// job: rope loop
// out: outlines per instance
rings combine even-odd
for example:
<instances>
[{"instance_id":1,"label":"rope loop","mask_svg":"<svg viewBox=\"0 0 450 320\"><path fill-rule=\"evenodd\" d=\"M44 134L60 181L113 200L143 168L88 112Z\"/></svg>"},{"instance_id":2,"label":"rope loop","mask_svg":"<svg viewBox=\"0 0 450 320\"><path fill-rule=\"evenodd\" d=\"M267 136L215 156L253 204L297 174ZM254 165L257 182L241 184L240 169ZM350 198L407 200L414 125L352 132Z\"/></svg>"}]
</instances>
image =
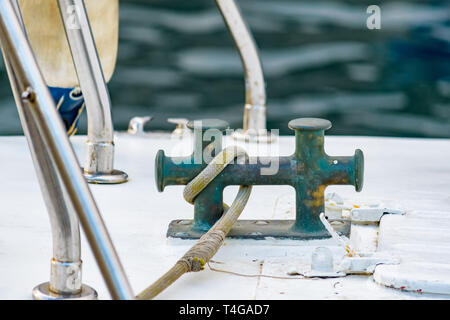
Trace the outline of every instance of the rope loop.
<instances>
[{"instance_id":1,"label":"rope loop","mask_svg":"<svg viewBox=\"0 0 450 320\"><path fill-rule=\"evenodd\" d=\"M227 204L223 203L225 213L219 221L227 227L228 231L224 232L222 228L217 228L218 222L211 228L209 232L202 236L198 242L178 261L185 266L188 272L197 272L203 270L205 265L214 255L223 243L228 232L234 222L229 221L225 218L230 211L237 218L243 210L251 191L251 187L247 186L241 186L234 202L230 207ZM183 195L186 201L193 204L197 195L210 183L235 159L249 159L245 149L237 146L230 146L221 151L208 165L205 169L190 182L186 186L184 190Z\"/></svg>"},{"instance_id":2,"label":"rope loop","mask_svg":"<svg viewBox=\"0 0 450 320\"><path fill-rule=\"evenodd\" d=\"M194 201L197 195L223 171L226 167L229 164L236 158L238 158L238 161L243 158L248 159L248 156L246 152L242 147L236 146L229 146L220 152L208 165L204 170L191 181L187 184L184 190L183 195L185 200L191 204L194 204Z\"/></svg>"},{"instance_id":3,"label":"rope loop","mask_svg":"<svg viewBox=\"0 0 450 320\"><path fill-rule=\"evenodd\" d=\"M240 186L237 196L229 208L224 202L224 213L220 219L214 224L208 232L204 234L194 246L168 271L161 277L137 296L138 299L152 299L169 286L185 273L190 272L197 272L203 270L205 266L220 248L224 241L226 236L242 212L250 197L252 186ZM236 158L242 158L249 159L245 150L239 147L233 146L225 149L214 158L210 164L195 178L187 185L184 191L184 197L188 202L193 203L197 195L229 164Z\"/></svg>"}]
</instances>

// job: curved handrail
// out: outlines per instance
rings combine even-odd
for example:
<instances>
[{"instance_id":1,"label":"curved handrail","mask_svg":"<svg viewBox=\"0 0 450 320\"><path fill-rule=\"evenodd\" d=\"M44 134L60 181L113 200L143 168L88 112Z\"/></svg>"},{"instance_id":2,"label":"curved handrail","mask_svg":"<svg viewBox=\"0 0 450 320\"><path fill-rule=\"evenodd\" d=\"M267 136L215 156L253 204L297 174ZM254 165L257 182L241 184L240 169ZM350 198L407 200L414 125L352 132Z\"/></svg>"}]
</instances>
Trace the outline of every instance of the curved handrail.
<instances>
[{"instance_id":1,"label":"curved handrail","mask_svg":"<svg viewBox=\"0 0 450 320\"><path fill-rule=\"evenodd\" d=\"M118 183L127 182L128 176L124 173L114 169L114 132L111 113L111 102L109 93L93 36L86 8L83 0L58 0L58 4L77 75L86 106L88 123L88 135L87 148L84 169L85 175L89 182L98 183ZM72 27L73 17L77 18L77 25Z\"/></svg>"},{"instance_id":2,"label":"curved handrail","mask_svg":"<svg viewBox=\"0 0 450 320\"><path fill-rule=\"evenodd\" d=\"M231 34L239 53L243 65L244 71L246 91L246 102L244 112L243 128L244 134L258 134L266 129L266 94L264 77L258 50L254 40L243 18L239 9L234 0L216 0L217 5Z\"/></svg>"},{"instance_id":3,"label":"curved handrail","mask_svg":"<svg viewBox=\"0 0 450 320\"><path fill-rule=\"evenodd\" d=\"M134 299L134 295L102 218L87 184L79 168L78 162L58 114L53 100L45 83L15 9L14 4L15 0L2 0L0 4L0 39L17 106L22 116L22 122L31 150L51 219L54 244L54 251L64 259L73 260L79 259L79 240L78 225L75 221L74 215L70 213L72 207L81 223L90 245L112 297L116 299ZM57 206L64 204L62 212ZM71 226L62 226L67 222Z\"/></svg>"}]
</instances>

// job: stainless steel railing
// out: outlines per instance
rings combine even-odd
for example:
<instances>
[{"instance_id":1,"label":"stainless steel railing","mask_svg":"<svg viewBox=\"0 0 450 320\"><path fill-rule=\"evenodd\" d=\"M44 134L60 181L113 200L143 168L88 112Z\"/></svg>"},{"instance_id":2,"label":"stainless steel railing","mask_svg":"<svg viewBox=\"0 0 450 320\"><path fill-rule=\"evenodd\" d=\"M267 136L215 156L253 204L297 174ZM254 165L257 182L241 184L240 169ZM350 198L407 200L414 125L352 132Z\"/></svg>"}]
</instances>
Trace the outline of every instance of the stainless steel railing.
<instances>
[{"instance_id":1,"label":"stainless steel railing","mask_svg":"<svg viewBox=\"0 0 450 320\"><path fill-rule=\"evenodd\" d=\"M77 159L67 136L53 100L45 83L22 26L16 0L1 0L0 5L0 41L12 88L26 137L29 144L35 167L51 221L54 253L50 283L38 286L33 293L36 298L87 298L95 295L95 291L83 297L84 288L81 284L81 272L80 245L78 221L80 221L112 298L117 299L134 299L134 295L100 213L80 169Z\"/></svg>"},{"instance_id":2,"label":"stainless steel railing","mask_svg":"<svg viewBox=\"0 0 450 320\"><path fill-rule=\"evenodd\" d=\"M60 11L80 86L86 105L88 124L88 137L86 155L84 167L84 174L88 182L102 184L112 184L126 182L128 178L127 174L118 170L114 170L114 132L111 114L111 102L109 93L93 36L85 5L83 0L58 0ZM73 18L78 20L74 23Z\"/></svg>"},{"instance_id":3,"label":"stainless steel railing","mask_svg":"<svg viewBox=\"0 0 450 320\"><path fill-rule=\"evenodd\" d=\"M266 93L264 77L260 59L257 47L249 29L246 24L237 5L234 0L216 0L217 5L231 34L243 64L246 90L243 124L243 130L235 133L234 137L238 139L244 139L255 138L261 141L271 141L271 137L266 134Z\"/></svg>"}]
</instances>

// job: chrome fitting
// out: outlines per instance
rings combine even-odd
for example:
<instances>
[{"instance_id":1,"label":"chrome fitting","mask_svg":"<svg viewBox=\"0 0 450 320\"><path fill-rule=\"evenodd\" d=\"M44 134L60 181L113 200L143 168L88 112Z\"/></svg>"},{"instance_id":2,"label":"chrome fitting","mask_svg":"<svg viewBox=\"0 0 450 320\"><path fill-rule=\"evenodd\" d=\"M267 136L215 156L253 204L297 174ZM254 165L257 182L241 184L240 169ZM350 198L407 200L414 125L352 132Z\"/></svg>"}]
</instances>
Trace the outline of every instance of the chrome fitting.
<instances>
[{"instance_id":1,"label":"chrome fitting","mask_svg":"<svg viewBox=\"0 0 450 320\"><path fill-rule=\"evenodd\" d=\"M242 140L269 143L273 141L274 137L268 134L266 128L266 95L265 82L262 68L257 46L249 29L246 24L238 6L234 0L216 0L217 5L221 13L234 41L243 65L245 81L246 103L244 108L243 129L235 132L232 136L238 140Z\"/></svg>"},{"instance_id":2,"label":"chrome fitting","mask_svg":"<svg viewBox=\"0 0 450 320\"><path fill-rule=\"evenodd\" d=\"M176 128L175 129L172 133L172 137L182 138L183 137L187 134L190 134L191 132L187 125L189 122L189 120L184 118L168 118L167 120L169 123L176 124Z\"/></svg>"},{"instance_id":3,"label":"chrome fitting","mask_svg":"<svg viewBox=\"0 0 450 320\"><path fill-rule=\"evenodd\" d=\"M145 133L144 127L146 123L147 123L152 120L152 116L146 116L144 117L134 117L130 120L128 128L128 134L135 135L144 135Z\"/></svg>"},{"instance_id":4,"label":"chrome fitting","mask_svg":"<svg viewBox=\"0 0 450 320\"><path fill-rule=\"evenodd\" d=\"M85 101L88 121L88 135L86 163L84 169L85 177L89 183L98 184L112 184L123 183L128 180L128 175L121 171L114 170L113 166L114 158L114 133L111 112L111 103L109 93L104 76L90 24L84 1L80 0L58 0L58 4L60 9L62 19L80 86ZM74 6L77 8L79 28L70 28L72 15L68 14Z\"/></svg>"},{"instance_id":5,"label":"chrome fitting","mask_svg":"<svg viewBox=\"0 0 450 320\"><path fill-rule=\"evenodd\" d=\"M113 169L114 157L114 143L104 143L106 142L94 143L89 141L85 144L87 146L85 163L88 165L84 168L82 168L85 177L88 182L94 184L120 184L128 181L128 176L125 172Z\"/></svg>"},{"instance_id":6,"label":"chrome fitting","mask_svg":"<svg viewBox=\"0 0 450 320\"><path fill-rule=\"evenodd\" d=\"M91 287L82 284L82 274L81 270L82 266L82 261L74 262L62 262L52 259L51 264L51 271L50 282L43 283L35 287L32 292L33 298L37 300L94 300L98 298L97 292Z\"/></svg>"}]
</instances>

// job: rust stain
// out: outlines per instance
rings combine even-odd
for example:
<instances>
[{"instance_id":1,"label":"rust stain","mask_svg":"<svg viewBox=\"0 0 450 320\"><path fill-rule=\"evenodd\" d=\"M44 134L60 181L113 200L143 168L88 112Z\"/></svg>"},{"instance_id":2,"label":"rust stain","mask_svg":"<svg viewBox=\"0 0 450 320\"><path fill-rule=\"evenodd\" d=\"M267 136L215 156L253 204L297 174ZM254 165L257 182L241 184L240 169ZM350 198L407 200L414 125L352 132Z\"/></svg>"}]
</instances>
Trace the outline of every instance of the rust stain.
<instances>
[{"instance_id":1,"label":"rust stain","mask_svg":"<svg viewBox=\"0 0 450 320\"><path fill-rule=\"evenodd\" d=\"M324 193L326 186L327 185L321 185L315 190L308 190L307 194L313 199L305 199L304 202L307 205L311 207L319 207L323 206L324 202L323 201Z\"/></svg>"}]
</instances>

